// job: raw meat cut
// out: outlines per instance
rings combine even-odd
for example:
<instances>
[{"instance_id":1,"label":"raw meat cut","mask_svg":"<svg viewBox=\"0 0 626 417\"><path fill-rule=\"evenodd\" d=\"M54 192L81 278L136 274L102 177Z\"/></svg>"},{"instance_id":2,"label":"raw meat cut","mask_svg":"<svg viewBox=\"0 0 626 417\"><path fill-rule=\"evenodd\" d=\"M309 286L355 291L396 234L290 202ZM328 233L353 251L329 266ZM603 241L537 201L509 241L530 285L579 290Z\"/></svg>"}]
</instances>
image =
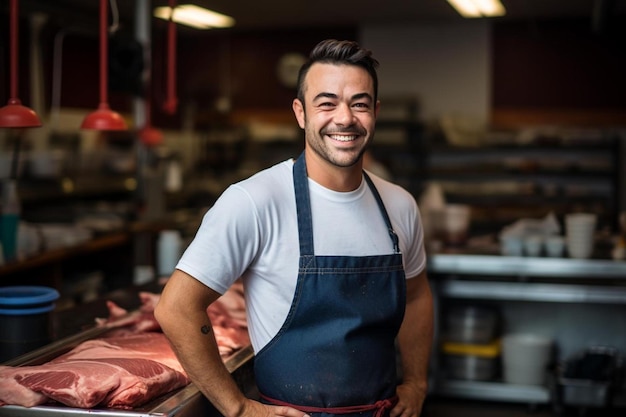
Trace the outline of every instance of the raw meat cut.
<instances>
[{"instance_id":1,"label":"raw meat cut","mask_svg":"<svg viewBox=\"0 0 626 417\"><path fill-rule=\"evenodd\" d=\"M110 300L105 303L109 311L109 317L105 319L100 318L96 318L96 325L102 326L114 323L117 329L114 331L117 335L132 334L143 332L160 331L160 327L154 315L154 306L147 307L143 304L138 312L130 313L125 309Z\"/></svg>"},{"instance_id":2,"label":"raw meat cut","mask_svg":"<svg viewBox=\"0 0 626 417\"><path fill-rule=\"evenodd\" d=\"M99 363L91 361L76 361L28 367L23 367L22 373L15 374L14 379L21 385L68 406L80 408L93 408L102 402L110 392L119 387L120 383L120 369L105 363Z\"/></svg>"},{"instance_id":3,"label":"raw meat cut","mask_svg":"<svg viewBox=\"0 0 626 417\"><path fill-rule=\"evenodd\" d=\"M232 328L213 325L212 327L221 357L228 357L234 352L248 345L250 342L249 336L247 332L242 332L236 328Z\"/></svg>"},{"instance_id":4,"label":"raw meat cut","mask_svg":"<svg viewBox=\"0 0 626 417\"><path fill-rule=\"evenodd\" d=\"M128 371L128 375L121 373L120 382L118 388L108 394L102 404L109 408L124 408L131 409L141 405L152 399L181 387L185 386L190 382L186 375L162 364L154 361L145 359L113 358L97 359L96 361L118 366L124 370Z\"/></svg>"},{"instance_id":5,"label":"raw meat cut","mask_svg":"<svg viewBox=\"0 0 626 417\"><path fill-rule=\"evenodd\" d=\"M76 360L15 368L10 376L11 380L34 393L44 395L33 402L25 403L2 398L5 403L17 404L29 407L53 400L71 407L90 408L101 406L110 408L127 409L139 406L158 396L184 386L190 382L186 376L160 363L147 359L131 358L103 358L88 360ZM10 379L2 376L3 381Z\"/></svg>"},{"instance_id":6,"label":"raw meat cut","mask_svg":"<svg viewBox=\"0 0 626 417\"><path fill-rule=\"evenodd\" d=\"M81 408L91 408L98 405L113 408L133 408L157 396L186 385L190 382L187 376L171 348L164 334L152 332L120 337L114 337L89 340L80 344L72 350L43 365L18 367L3 367L0 371L0 401L6 404L14 404L30 407L54 400L69 406Z\"/></svg>"},{"instance_id":7,"label":"raw meat cut","mask_svg":"<svg viewBox=\"0 0 626 417\"><path fill-rule=\"evenodd\" d=\"M225 309L231 320L231 327L238 327L247 328L247 323L245 303L242 281L236 281L229 289L229 290L220 297L215 304L221 304Z\"/></svg>"},{"instance_id":8,"label":"raw meat cut","mask_svg":"<svg viewBox=\"0 0 626 417\"><path fill-rule=\"evenodd\" d=\"M14 404L21 405L25 407L33 407L37 405L43 404L48 401L48 397L21 385L16 381L15 376L24 372L24 367L20 367L0 366L0 405L9 404Z\"/></svg>"},{"instance_id":9,"label":"raw meat cut","mask_svg":"<svg viewBox=\"0 0 626 417\"><path fill-rule=\"evenodd\" d=\"M89 340L82 343L70 351L52 360L51 363L64 362L78 360L88 360L96 358L126 358L149 359L164 365L186 375L165 335L157 332L149 332L123 336L107 337Z\"/></svg>"},{"instance_id":10,"label":"raw meat cut","mask_svg":"<svg viewBox=\"0 0 626 417\"><path fill-rule=\"evenodd\" d=\"M230 289L207 308L207 314L210 318L221 357L228 357L238 350L250 344L245 308L245 303L242 284L238 280ZM110 334L117 336L123 336L132 335L138 332L151 331L158 325L154 317L153 311L161 295L142 291L139 295L142 303L139 314L127 317L128 312L111 301L107 303L109 310L109 317L105 319L99 319L98 323L102 325L109 323L119 323L120 319L126 322L124 327L114 330Z\"/></svg>"}]
</instances>

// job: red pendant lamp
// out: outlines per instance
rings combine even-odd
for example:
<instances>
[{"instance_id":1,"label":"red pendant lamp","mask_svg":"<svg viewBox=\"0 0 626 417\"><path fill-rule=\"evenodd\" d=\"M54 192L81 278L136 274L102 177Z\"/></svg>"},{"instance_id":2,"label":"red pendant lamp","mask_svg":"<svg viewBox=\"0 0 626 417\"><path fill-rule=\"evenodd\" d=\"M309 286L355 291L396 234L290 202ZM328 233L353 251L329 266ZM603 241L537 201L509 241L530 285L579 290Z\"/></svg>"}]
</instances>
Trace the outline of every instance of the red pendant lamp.
<instances>
[{"instance_id":1,"label":"red pendant lamp","mask_svg":"<svg viewBox=\"0 0 626 417\"><path fill-rule=\"evenodd\" d=\"M163 136L162 132L158 129L152 126L151 119L151 113L150 94L145 100L144 99L146 116L145 117L145 124L139 132L139 137L142 143L148 146L152 147L160 145L163 141Z\"/></svg>"},{"instance_id":2,"label":"red pendant lamp","mask_svg":"<svg viewBox=\"0 0 626 417\"><path fill-rule=\"evenodd\" d=\"M0 108L0 128L17 128L38 127L42 125L41 121L35 111L23 105L18 97L18 0L10 0L10 97L6 106Z\"/></svg>"},{"instance_id":3,"label":"red pendant lamp","mask_svg":"<svg viewBox=\"0 0 626 417\"><path fill-rule=\"evenodd\" d=\"M127 126L124 120L120 114L110 109L108 102L108 44L107 23L108 13L107 4L108 0L100 0L100 101L98 109L86 116L81 126L82 129L108 130L127 130Z\"/></svg>"}]
</instances>

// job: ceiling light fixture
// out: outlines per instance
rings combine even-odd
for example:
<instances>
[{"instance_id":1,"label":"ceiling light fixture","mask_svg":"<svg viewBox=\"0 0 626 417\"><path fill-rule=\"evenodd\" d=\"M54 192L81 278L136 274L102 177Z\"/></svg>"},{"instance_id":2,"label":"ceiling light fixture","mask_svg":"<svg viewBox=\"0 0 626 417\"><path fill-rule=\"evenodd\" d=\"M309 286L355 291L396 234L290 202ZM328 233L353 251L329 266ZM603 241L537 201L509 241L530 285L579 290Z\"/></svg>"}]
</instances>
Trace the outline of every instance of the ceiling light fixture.
<instances>
[{"instance_id":1,"label":"ceiling light fixture","mask_svg":"<svg viewBox=\"0 0 626 417\"><path fill-rule=\"evenodd\" d=\"M108 102L108 42L107 23L108 15L107 2L110 0L100 0L100 101L98 109L92 112L86 116L82 123L81 128L108 131L128 130L126 123L120 114L110 109Z\"/></svg>"},{"instance_id":2,"label":"ceiling light fixture","mask_svg":"<svg viewBox=\"0 0 626 417\"><path fill-rule=\"evenodd\" d=\"M493 17L502 16L506 14L506 11L500 0L447 0L449 4L455 8L459 14L466 18Z\"/></svg>"},{"instance_id":3,"label":"ceiling light fixture","mask_svg":"<svg viewBox=\"0 0 626 417\"><path fill-rule=\"evenodd\" d=\"M191 4L180 5L173 9L174 11L172 18L174 22L199 29L226 28L234 26L235 20L231 17ZM161 19L170 20L172 7L159 7L154 9L154 16Z\"/></svg>"},{"instance_id":4,"label":"ceiling light fixture","mask_svg":"<svg viewBox=\"0 0 626 417\"><path fill-rule=\"evenodd\" d=\"M10 5L10 95L7 106L0 108L0 127L5 128L17 128L38 127L42 125L41 121L35 111L23 105L18 97L18 0L11 0Z\"/></svg>"}]
</instances>

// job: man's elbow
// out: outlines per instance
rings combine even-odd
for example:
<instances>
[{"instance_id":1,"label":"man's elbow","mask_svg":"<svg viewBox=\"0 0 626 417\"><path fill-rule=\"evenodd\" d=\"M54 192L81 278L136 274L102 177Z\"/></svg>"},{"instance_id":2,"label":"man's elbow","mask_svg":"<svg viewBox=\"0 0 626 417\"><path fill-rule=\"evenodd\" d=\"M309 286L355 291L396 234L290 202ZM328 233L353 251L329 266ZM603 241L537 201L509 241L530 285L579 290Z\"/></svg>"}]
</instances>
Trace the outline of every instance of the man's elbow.
<instances>
[{"instance_id":1,"label":"man's elbow","mask_svg":"<svg viewBox=\"0 0 626 417\"><path fill-rule=\"evenodd\" d=\"M169 319L173 319L174 313L167 308L167 304L160 300L155 307L154 311L154 315L155 319L161 328L164 333L167 333Z\"/></svg>"}]
</instances>

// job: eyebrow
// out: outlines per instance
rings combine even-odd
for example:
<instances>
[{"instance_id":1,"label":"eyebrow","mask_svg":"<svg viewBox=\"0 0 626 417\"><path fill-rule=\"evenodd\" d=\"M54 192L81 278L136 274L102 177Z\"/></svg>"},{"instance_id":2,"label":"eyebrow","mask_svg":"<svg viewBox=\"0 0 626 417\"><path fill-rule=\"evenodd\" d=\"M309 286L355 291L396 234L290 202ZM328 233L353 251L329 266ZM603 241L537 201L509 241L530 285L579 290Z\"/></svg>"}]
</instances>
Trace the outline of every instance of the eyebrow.
<instances>
[{"instance_id":1,"label":"eyebrow","mask_svg":"<svg viewBox=\"0 0 626 417\"><path fill-rule=\"evenodd\" d=\"M313 98L313 102L321 98L325 98L336 99L339 97L334 93L322 92L317 95ZM352 100L359 100L363 98L366 98L373 102L373 99L371 95L367 93L358 93L360 94L356 94L351 97Z\"/></svg>"}]
</instances>

